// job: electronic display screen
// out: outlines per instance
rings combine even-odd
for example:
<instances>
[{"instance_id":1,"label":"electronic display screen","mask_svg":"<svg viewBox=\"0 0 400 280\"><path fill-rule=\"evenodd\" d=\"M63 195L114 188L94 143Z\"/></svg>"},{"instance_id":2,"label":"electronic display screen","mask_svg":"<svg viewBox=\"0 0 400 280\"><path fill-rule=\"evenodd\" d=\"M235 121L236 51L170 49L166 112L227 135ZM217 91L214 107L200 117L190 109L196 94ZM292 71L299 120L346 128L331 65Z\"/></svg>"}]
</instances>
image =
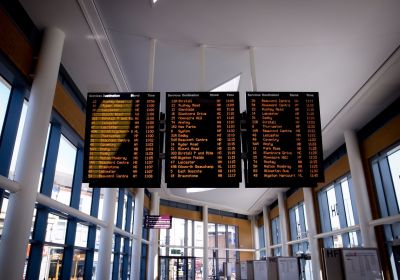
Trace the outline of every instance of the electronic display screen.
<instances>
[{"instance_id":1,"label":"electronic display screen","mask_svg":"<svg viewBox=\"0 0 400 280\"><path fill-rule=\"evenodd\" d=\"M156 92L148 93L129 93L88 93L85 135L84 166L83 182L89 182L91 187L133 187L137 188L148 187L160 187L159 168L159 115L160 93Z\"/></svg>"},{"instance_id":2,"label":"electronic display screen","mask_svg":"<svg viewBox=\"0 0 400 280\"><path fill-rule=\"evenodd\" d=\"M168 215L145 215L144 220L144 224L142 225L146 228L151 229L171 229L172 223L172 216Z\"/></svg>"},{"instance_id":3,"label":"electronic display screen","mask_svg":"<svg viewBox=\"0 0 400 280\"><path fill-rule=\"evenodd\" d=\"M247 92L246 96L247 110L248 154L248 175L246 187L311 187L324 180L321 130L318 93L314 92Z\"/></svg>"},{"instance_id":4,"label":"electronic display screen","mask_svg":"<svg viewBox=\"0 0 400 280\"><path fill-rule=\"evenodd\" d=\"M167 93L166 100L167 125L166 142L166 168L165 179L168 187L238 187L241 180L240 121L239 116L239 92L187 92L185 93Z\"/></svg>"}]
</instances>

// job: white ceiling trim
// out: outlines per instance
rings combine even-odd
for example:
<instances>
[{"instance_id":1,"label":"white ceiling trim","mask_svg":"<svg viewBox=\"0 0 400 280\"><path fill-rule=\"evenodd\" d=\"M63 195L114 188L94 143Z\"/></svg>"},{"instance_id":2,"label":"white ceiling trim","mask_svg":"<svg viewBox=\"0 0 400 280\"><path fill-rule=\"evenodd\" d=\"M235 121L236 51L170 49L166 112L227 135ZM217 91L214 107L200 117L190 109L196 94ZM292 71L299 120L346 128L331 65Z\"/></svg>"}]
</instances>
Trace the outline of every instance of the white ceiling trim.
<instances>
[{"instance_id":1,"label":"white ceiling trim","mask_svg":"<svg viewBox=\"0 0 400 280\"><path fill-rule=\"evenodd\" d=\"M88 24L92 32L94 39L96 42L106 63L108 69L119 91L123 92L126 91L130 91L129 87L122 69L115 53L108 35L103 24L102 18L99 11L96 6L94 0L77 0L77 1Z\"/></svg>"},{"instance_id":2,"label":"white ceiling trim","mask_svg":"<svg viewBox=\"0 0 400 280\"><path fill-rule=\"evenodd\" d=\"M400 62L400 44L394 51L382 64L368 79L352 97L349 100L343 107L338 110L338 111L326 125L322 129L322 133L331 129L335 127L335 124L339 118L340 120L353 108L359 104L361 100L365 98L368 94L371 88L378 83L378 82L391 67L396 63ZM356 127L349 127L349 129L353 129Z\"/></svg>"}]
</instances>

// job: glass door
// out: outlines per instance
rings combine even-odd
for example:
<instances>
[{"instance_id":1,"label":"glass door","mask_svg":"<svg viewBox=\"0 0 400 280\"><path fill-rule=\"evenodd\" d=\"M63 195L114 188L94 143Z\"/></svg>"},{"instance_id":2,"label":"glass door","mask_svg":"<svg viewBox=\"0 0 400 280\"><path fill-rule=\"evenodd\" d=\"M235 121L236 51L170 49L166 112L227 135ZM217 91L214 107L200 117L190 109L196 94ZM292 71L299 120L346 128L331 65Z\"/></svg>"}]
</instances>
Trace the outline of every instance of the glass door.
<instances>
[{"instance_id":1,"label":"glass door","mask_svg":"<svg viewBox=\"0 0 400 280\"><path fill-rule=\"evenodd\" d=\"M160 256L159 259L159 266L160 280L195 280L195 258L190 257Z\"/></svg>"}]
</instances>

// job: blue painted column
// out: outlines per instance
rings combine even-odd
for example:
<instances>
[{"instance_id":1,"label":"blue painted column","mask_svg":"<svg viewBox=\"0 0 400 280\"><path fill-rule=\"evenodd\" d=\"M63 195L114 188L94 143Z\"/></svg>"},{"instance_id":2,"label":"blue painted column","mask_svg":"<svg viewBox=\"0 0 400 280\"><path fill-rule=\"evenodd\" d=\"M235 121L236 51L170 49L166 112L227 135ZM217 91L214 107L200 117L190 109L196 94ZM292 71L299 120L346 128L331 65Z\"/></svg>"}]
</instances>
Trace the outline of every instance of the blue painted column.
<instances>
[{"instance_id":1,"label":"blue painted column","mask_svg":"<svg viewBox=\"0 0 400 280\"><path fill-rule=\"evenodd\" d=\"M2 237L0 245L0 275L7 275L7 279L21 279L23 275L24 266L35 204L42 160L46 142L46 137L52 109L65 35L62 31L56 28L49 28L45 30L40 52L34 80L32 84L30 99L26 120L23 131L20 150L17 161L15 179L21 186L21 190L10 195L9 204Z\"/></svg>"}]
</instances>

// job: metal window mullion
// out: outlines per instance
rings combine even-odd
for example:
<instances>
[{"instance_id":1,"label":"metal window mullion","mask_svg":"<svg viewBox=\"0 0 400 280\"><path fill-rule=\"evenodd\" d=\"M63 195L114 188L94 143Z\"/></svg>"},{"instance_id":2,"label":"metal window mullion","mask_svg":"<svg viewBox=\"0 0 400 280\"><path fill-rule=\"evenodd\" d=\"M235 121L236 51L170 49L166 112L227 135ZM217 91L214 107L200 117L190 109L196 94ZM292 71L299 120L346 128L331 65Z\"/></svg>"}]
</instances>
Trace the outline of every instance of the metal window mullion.
<instances>
[{"instance_id":1,"label":"metal window mullion","mask_svg":"<svg viewBox=\"0 0 400 280\"><path fill-rule=\"evenodd\" d=\"M0 162L0 176L8 177L10 167L15 143L18 130L19 121L21 116L24 100L25 90L18 87L13 87L10 93L10 97L8 102L7 113L6 113L3 125L2 131L0 139L0 158L2 159ZM3 197L5 191L0 188L0 210L2 207Z\"/></svg>"},{"instance_id":2,"label":"metal window mullion","mask_svg":"<svg viewBox=\"0 0 400 280\"><path fill-rule=\"evenodd\" d=\"M127 279L128 273L129 254L131 250L130 249L129 242L130 244L130 239L128 238L124 238L123 254L122 267L121 275L121 279ZM126 214L125 220L126 218L125 227L125 231L130 232L131 232L131 228L132 210L132 196L129 192L127 195Z\"/></svg>"},{"instance_id":3,"label":"metal window mullion","mask_svg":"<svg viewBox=\"0 0 400 280\"><path fill-rule=\"evenodd\" d=\"M380 160L379 163L380 168L382 176L382 180L385 193L387 206L389 213L390 216L399 214L399 206L397 202L396 193L394 187L392 175L390 169L389 161L387 156L386 156ZM398 224L395 224L391 225L392 233L393 231L393 236L396 237L400 235L400 224L396 223Z\"/></svg>"},{"instance_id":4,"label":"metal window mullion","mask_svg":"<svg viewBox=\"0 0 400 280\"><path fill-rule=\"evenodd\" d=\"M37 208L36 215L34 223L34 229L32 235L32 239L31 243L27 269L26 275L26 279L37 279L39 278L41 262L43 253L43 250L46 234L47 225L49 210L46 206L38 205Z\"/></svg>"},{"instance_id":5,"label":"metal window mullion","mask_svg":"<svg viewBox=\"0 0 400 280\"><path fill-rule=\"evenodd\" d=\"M335 182L334 186L337 209L339 217L340 227L341 228L346 228L347 226L347 222L345 210L344 201L341 183L339 182ZM345 233L341 235L342 237L343 247L348 247L350 243L349 233Z\"/></svg>"},{"instance_id":6,"label":"metal window mullion","mask_svg":"<svg viewBox=\"0 0 400 280\"><path fill-rule=\"evenodd\" d=\"M119 270L119 266L121 250L121 236L117 234L114 234L114 252L112 268L112 279L119 279L118 274Z\"/></svg>"},{"instance_id":7,"label":"metal window mullion","mask_svg":"<svg viewBox=\"0 0 400 280\"><path fill-rule=\"evenodd\" d=\"M321 224L322 232L328 232L332 230L331 225L331 221L329 213L329 205L326 190L323 190L318 193L318 198L321 220ZM325 248L329 248L333 247L333 237L323 238L324 246Z\"/></svg>"},{"instance_id":8,"label":"metal window mullion","mask_svg":"<svg viewBox=\"0 0 400 280\"><path fill-rule=\"evenodd\" d=\"M65 241L65 246L63 251L63 255L61 271L61 279L70 279L71 277L72 266L74 253L74 246L76 234L77 224L77 222L75 218L70 217L68 220Z\"/></svg>"},{"instance_id":9,"label":"metal window mullion","mask_svg":"<svg viewBox=\"0 0 400 280\"><path fill-rule=\"evenodd\" d=\"M112 279L118 279L119 265L120 261L121 247L121 236L116 234L114 236L114 252L112 268ZM124 194L124 189L120 188L118 194L117 216L116 223L116 227L121 228L122 228L123 214L124 198L125 192Z\"/></svg>"},{"instance_id":10,"label":"metal window mullion","mask_svg":"<svg viewBox=\"0 0 400 280\"><path fill-rule=\"evenodd\" d=\"M47 151L45 156L45 160L42 180L40 192L46 196L51 197L55 175L56 170L56 166L59 148L61 136L61 126L56 123L52 123L51 125L48 142Z\"/></svg>"},{"instance_id":11,"label":"metal window mullion","mask_svg":"<svg viewBox=\"0 0 400 280\"><path fill-rule=\"evenodd\" d=\"M61 271L62 279L68 279L71 277L71 273L73 261L74 251L74 247L76 235L77 224L77 220L73 217L69 217L68 219L66 235L65 242L65 246L63 255L62 266ZM74 171L73 180L71 191L71 196L70 205L72 208L79 209L80 196L81 192L83 171L83 149L78 148L76 156Z\"/></svg>"},{"instance_id":12,"label":"metal window mullion","mask_svg":"<svg viewBox=\"0 0 400 280\"><path fill-rule=\"evenodd\" d=\"M291 240L297 240L297 223L296 219L295 210L296 207L292 207L294 208L289 209L289 221L291 237Z\"/></svg>"},{"instance_id":13,"label":"metal window mullion","mask_svg":"<svg viewBox=\"0 0 400 280\"><path fill-rule=\"evenodd\" d=\"M305 220L305 214L304 216L305 211L304 207L304 203L303 203L299 205L299 216L300 222L299 220L301 232L301 238L307 237L305 233L307 232Z\"/></svg>"},{"instance_id":14,"label":"metal window mullion","mask_svg":"<svg viewBox=\"0 0 400 280\"><path fill-rule=\"evenodd\" d=\"M82 186L83 170L83 153L84 153L82 148L78 148L77 150L75 164L73 179L73 181L71 191L71 198L70 205L71 207L79 210L80 199Z\"/></svg>"},{"instance_id":15,"label":"metal window mullion","mask_svg":"<svg viewBox=\"0 0 400 280\"><path fill-rule=\"evenodd\" d=\"M39 205L37 208L35 220L29 259L28 260L27 275L28 279L38 279L40 271L40 266L45 239L49 209ZM58 152L61 133L61 127L57 124L53 124L51 127L43 172L43 176L41 190L43 194L51 197L51 195L54 179Z\"/></svg>"},{"instance_id":16,"label":"metal window mullion","mask_svg":"<svg viewBox=\"0 0 400 280\"><path fill-rule=\"evenodd\" d=\"M9 170L11 163L14 147L18 130L18 127L24 102L25 90L17 87L13 87L11 91L6 114L4 119L3 128L0 139L0 158L2 159L0 162L0 176L8 177Z\"/></svg>"}]
</instances>

